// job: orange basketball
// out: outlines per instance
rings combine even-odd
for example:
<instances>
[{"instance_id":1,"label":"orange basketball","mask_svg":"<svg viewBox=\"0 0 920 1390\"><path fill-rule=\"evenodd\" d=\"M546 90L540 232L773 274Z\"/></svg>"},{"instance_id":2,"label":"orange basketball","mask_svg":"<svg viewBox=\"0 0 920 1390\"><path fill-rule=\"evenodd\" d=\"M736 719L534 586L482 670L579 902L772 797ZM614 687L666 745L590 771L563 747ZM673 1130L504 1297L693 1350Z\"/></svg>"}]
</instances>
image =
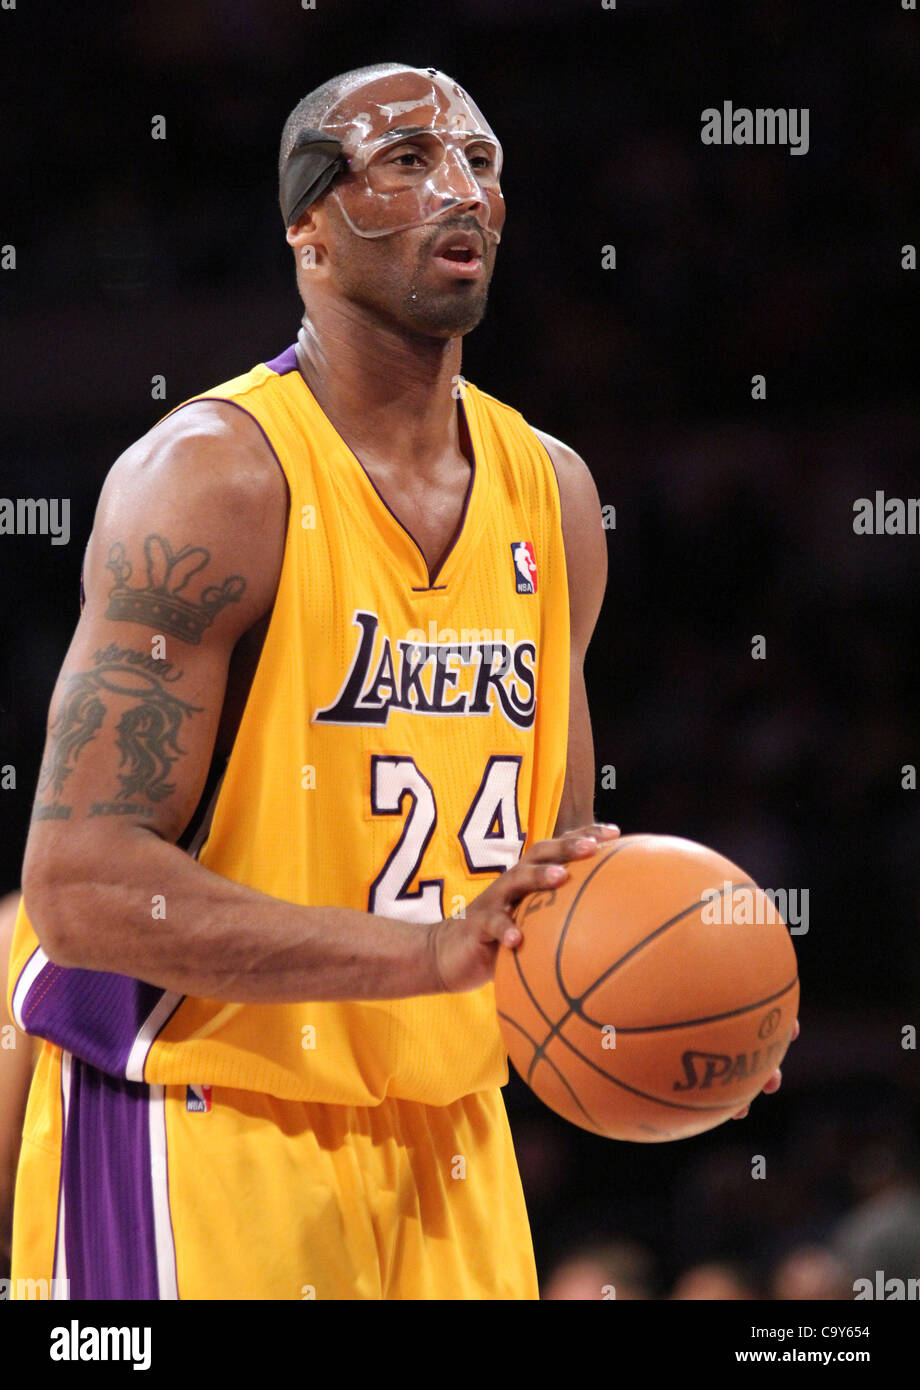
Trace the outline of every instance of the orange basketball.
<instances>
[{"instance_id":1,"label":"orange basketball","mask_svg":"<svg viewBox=\"0 0 920 1390\"><path fill-rule=\"evenodd\" d=\"M501 1030L515 1068L538 1096L561 1116L588 1130L615 1139L657 1143L695 1135L723 1123L755 1097L787 1051L796 1018L799 994L796 957L786 924L771 900L732 862L704 846L676 837L641 834L622 837L590 858L567 864L570 878L559 887L528 895L515 914L523 939L517 949L500 948L494 983Z\"/></svg>"}]
</instances>

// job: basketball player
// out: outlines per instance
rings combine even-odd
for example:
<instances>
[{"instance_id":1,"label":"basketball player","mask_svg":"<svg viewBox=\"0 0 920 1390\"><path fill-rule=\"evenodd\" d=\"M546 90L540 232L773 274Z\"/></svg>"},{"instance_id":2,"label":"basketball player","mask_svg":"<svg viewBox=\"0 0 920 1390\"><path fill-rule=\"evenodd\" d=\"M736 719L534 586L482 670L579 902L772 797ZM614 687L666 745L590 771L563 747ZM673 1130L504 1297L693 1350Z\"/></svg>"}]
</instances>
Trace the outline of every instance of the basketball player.
<instances>
[{"instance_id":1,"label":"basketball player","mask_svg":"<svg viewBox=\"0 0 920 1390\"><path fill-rule=\"evenodd\" d=\"M504 219L500 145L471 99L443 73L388 64L337 77L300 102L283 130L280 199L306 313L296 346L175 410L116 463L103 489L84 565L85 605L56 689L30 839L11 977L14 1017L46 1040L27 1110L14 1225L13 1275L55 1278L76 1298L464 1299L537 1297L530 1233L500 1090L507 1076L491 985L497 949L520 941L511 913L524 893L565 879L565 864L619 834L593 822L593 751L581 666L605 589L606 559L597 492L582 460L460 376L461 338L481 321Z\"/></svg>"}]
</instances>

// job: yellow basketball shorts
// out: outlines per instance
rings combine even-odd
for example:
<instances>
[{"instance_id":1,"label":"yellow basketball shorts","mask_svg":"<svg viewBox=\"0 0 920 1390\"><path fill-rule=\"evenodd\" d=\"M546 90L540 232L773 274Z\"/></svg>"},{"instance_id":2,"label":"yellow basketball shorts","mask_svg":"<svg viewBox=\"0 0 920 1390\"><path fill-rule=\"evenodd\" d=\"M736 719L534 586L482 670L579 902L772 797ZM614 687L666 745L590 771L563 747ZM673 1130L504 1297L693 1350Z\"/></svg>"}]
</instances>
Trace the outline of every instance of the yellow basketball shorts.
<instances>
[{"instance_id":1,"label":"yellow basketball shorts","mask_svg":"<svg viewBox=\"0 0 920 1390\"><path fill-rule=\"evenodd\" d=\"M112 1078L46 1042L36 1068L26 1116L14 1208L12 1290L22 1287L72 1299L446 1299L536 1299L538 1292L529 1225L501 1091L478 1092L441 1108L392 1098L368 1108L282 1101L259 1093L215 1087L151 1086Z\"/></svg>"}]
</instances>

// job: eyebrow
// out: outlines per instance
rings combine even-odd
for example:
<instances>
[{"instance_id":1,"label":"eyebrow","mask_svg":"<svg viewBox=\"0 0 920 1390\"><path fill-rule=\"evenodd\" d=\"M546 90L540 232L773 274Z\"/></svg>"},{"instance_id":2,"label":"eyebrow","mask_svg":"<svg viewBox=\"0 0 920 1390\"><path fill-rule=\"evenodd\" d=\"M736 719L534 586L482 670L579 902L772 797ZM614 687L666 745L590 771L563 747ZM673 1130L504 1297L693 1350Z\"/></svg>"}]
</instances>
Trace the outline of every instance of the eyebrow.
<instances>
[{"instance_id":1,"label":"eyebrow","mask_svg":"<svg viewBox=\"0 0 920 1390\"><path fill-rule=\"evenodd\" d=\"M378 139L393 137L401 137L433 134L438 135L442 133L427 126L406 126L402 127L395 127L382 133ZM457 134L471 139L482 139L494 142L495 136L489 136L482 132L473 132L463 131L461 132L445 132L449 134Z\"/></svg>"},{"instance_id":2,"label":"eyebrow","mask_svg":"<svg viewBox=\"0 0 920 1390\"><path fill-rule=\"evenodd\" d=\"M383 135L397 137L408 136L429 133L433 133L430 127L412 126L406 126L402 127L396 127L382 133Z\"/></svg>"}]
</instances>

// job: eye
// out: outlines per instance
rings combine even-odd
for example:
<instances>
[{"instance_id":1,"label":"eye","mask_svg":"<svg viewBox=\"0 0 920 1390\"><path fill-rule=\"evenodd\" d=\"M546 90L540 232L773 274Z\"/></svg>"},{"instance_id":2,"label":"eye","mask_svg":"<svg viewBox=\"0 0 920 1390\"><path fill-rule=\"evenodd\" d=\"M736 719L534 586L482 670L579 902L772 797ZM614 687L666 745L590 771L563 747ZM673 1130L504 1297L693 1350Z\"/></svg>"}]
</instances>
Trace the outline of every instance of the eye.
<instances>
[{"instance_id":1,"label":"eye","mask_svg":"<svg viewBox=\"0 0 920 1390\"><path fill-rule=\"evenodd\" d=\"M412 139L396 142L379 152L374 161L386 166L415 171L428 167L437 154L425 139Z\"/></svg>"},{"instance_id":2,"label":"eye","mask_svg":"<svg viewBox=\"0 0 920 1390\"><path fill-rule=\"evenodd\" d=\"M494 172L496 167L496 156L494 151L487 147L480 146L467 151L467 159L471 168L480 172Z\"/></svg>"},{"instance_id":3,"label":"eye","mask_svg":"<svg viewBox=\"0 0 920 1390\"><path fill-rule=\"evenodd\" d=\"M423 166L424 161L421 155L415 151L408 150L403 150L392 158L389 163L397 164L407 168L418 168Z\"/></svg>"}]
</instances>

